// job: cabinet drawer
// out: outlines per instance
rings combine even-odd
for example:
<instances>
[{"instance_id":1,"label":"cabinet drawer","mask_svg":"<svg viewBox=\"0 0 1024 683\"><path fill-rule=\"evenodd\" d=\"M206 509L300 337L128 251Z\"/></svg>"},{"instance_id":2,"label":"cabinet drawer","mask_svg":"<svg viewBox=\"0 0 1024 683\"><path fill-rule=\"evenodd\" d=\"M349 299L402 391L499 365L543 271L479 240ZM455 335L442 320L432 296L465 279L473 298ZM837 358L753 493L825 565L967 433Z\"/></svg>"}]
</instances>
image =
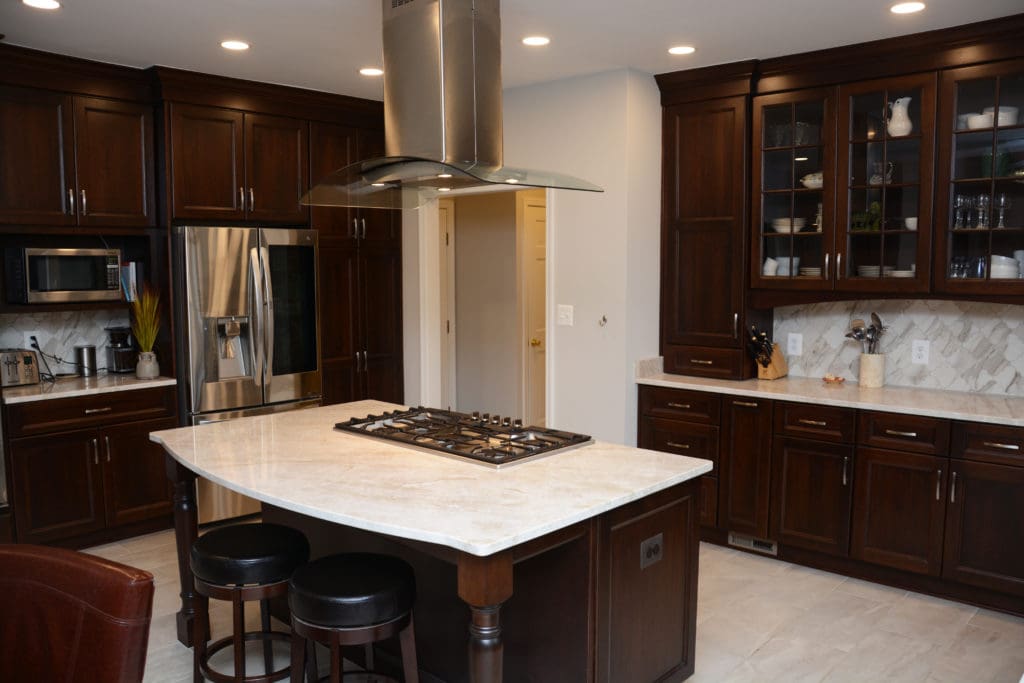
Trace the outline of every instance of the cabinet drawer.
<instances>
[{"instance_id":1,"label":"cabinet drawer","mask_svg":"<svg viewBox=\"0 0 1024 683\"><path fill-rule=\"evenodd\" d=\"M958 458L1013 466L1024 467L1024 429L1018 427L966 422L955 422L952 429L951 455Z\"/></svg>"},{"instance_id":2,"label":"cabinet drawer","mask_svg":"<svg viewBox=\"0 0 1024 683\"><path fill-rule=\"evenodd\" d=\"M666 345L664 351L664 372L723 379L744 379L752 375L750 368L752 361L743 350L731 349Z\"/></svg>"},{"instance_id":3,"label":"cabinet drawer","mask_svg":"<svg viewBox=\"0 0 1024 683\"><path fill-rule=\"evenodd\" d=\"M643 447L670 453L711 460L717 470L719 443L719 427L681 422L658 418L644 417L641 426L641 443Z\"/></svg>"},{"instance_id":4,"label":"cabinet drawer","mask_svg":"<svg viewBox=\"0 0 1024 683\"><path fill-rule=\"evenodd\" d=\"M798 403L777 402L775 412L775 422L774 429L776 435L793 436L840 443L853 443L855 438L856 414L853 409Z\"/></svg>"},{"instance_id":5,"label":"cabinet drawer","mask_svg":"<svg viewBox=\"0 0 1024 683\"><path fill-rule=\"evenodd\" d=\"M99 426L135 420L174 416L176 412L176 389L172 386L113 392L59 399L44 400L7 406L8 426L10 438Z\"/></svg>"},{"instance_id":6,"label":"cabinet drawer","mask_svg":"<svg viewBox=\"0 0 1024 683\"><path fill-rule=\"evenodd\" d=\"M641 386L639 400L641 414L656 417L676 419L718 425L720 421L720 403L718 394L690 391L661 387Z\"/></svg>"},{"instance_id":7,"label":"cabinet drawer","mask_svg":"<svg viewBox=\"0 0 1024 683\"><path fill-rule=\"evenodd\" d=\"M858 443L865 445L902 451L944 456L948 453L950 434L950 423L946 420L920 416L890 413L864 411L859 414Z\"/></svg>"}]
</instances>

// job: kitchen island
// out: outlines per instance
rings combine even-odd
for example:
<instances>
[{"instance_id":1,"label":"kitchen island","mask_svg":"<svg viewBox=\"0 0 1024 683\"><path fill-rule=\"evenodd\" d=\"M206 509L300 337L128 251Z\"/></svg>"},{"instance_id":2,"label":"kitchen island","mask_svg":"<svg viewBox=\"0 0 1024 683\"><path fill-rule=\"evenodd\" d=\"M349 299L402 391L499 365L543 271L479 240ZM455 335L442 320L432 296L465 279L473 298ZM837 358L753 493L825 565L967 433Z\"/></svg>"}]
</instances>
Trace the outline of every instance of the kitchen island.
<instances>
[{"instance_id":1,"label":"kitchen island","mask_svg":"<svg viewBox=\"0 0 1024 683\"><path fill-rule=\"evenodd\" d=\"M404 549L403 556L415 555L419 596L415 613L422 668L441 681L547 680L554 681L680 681L693 673L698 551L698 477L712 469L709 461L598 442L499 470L333 430L335 422L401 408L390 403L359 402L152 433L151 437L168 451L168 474L173 483L182 603L178 618L178 639L190 645L197 602L187 552L197 534L194 495L196 474L263 502L268 517L296 524L310 533L314 556L333 551L330 536L347 548L372 546ZM438 615L465 621L460 644ZM460 615L442 595L447 591L469 606ZM444 645L454 640L462 650L456 660ZM503 624L502 608L507 605L512 623Z\"/></svg>"}]
</instances>

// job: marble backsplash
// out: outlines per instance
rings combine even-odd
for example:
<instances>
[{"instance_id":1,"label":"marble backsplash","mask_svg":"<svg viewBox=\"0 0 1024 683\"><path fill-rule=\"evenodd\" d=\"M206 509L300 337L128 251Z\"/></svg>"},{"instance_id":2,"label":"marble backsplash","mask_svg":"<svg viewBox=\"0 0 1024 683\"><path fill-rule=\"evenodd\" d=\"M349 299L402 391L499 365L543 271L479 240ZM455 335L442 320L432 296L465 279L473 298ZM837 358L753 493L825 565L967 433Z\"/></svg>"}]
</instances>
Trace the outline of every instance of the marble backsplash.
<instances>
[{"instance_id":1,"label":"marble backsplash","mask_svg":"<svg viewBox=\"0 0 1024 683\"><path fill-rule=\"evenodd\" d=\"M75 346L91 344L97 346L97 363L100 368L105 367L108 335L104 327L129 326L129 320L126 312L113 310L89 310L81 311L0 314L0 348L28 348L25 338L25 334L35 334L43 351L50 355L73 361ZM58 364L48 359L53 373L66 373L77 372L74 364Z\"/></svg>"},{"instance_id":2,"label":"marble backsplash","mask_svg":"<svg viewBox=\"0 0 1024 683\"><path fill-rule=\"evenodd\" d=\"M1018 396L1024 395L1024 306L942 301L905 300L881 300L826 303L776 308L774 316L774 338L785 352L789 332L803 333L802 356L786 356L791 376L818 377L831 373L857 381L861 345L845 337L853 317L870 322L870 312L877 312L887 329L879 348L886 356L886 384ZM911 364L912 341L918 339L930 341L930 356L928 365Z\"/></svg>"}]
</instances>

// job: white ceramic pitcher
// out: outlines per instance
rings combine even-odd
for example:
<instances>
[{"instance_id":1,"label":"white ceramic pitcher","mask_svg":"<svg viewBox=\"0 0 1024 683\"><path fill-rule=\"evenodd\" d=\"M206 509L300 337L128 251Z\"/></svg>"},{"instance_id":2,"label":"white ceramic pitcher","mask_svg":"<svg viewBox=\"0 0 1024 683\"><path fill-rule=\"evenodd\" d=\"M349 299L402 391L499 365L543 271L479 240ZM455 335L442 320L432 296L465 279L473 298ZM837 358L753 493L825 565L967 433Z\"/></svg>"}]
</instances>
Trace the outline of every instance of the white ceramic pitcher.
<instances>
[{"instance_id":1,"label":"white ceramic pitcher","mask_svg":"<svg viewBox=\"0 0 1024 683\"><path fill-rule=\"evenodd\" d=\"M909 116L909 107L912 97L902 97L888 104L891 111L891 115L887 123L887 131L889 136L896 137L909 135L913 129L913 125Z\"/></svg>"}]
</instances>

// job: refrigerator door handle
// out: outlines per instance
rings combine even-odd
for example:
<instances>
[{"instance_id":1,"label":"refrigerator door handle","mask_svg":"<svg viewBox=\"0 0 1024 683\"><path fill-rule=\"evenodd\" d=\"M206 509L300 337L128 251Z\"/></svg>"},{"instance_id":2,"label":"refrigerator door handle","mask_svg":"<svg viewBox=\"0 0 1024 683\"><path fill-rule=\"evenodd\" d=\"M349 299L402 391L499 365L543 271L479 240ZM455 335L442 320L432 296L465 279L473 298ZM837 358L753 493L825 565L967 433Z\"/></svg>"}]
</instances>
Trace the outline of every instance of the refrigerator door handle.
<instances>
[{"instance_id":1,"label":"refrigerator door handle","mask_svg":"<svg viewBox=\"0 0 1024 683\"><path fill-rule=\"evenodd\" d=\"M264 341L265 335L264 300L262 288L261 277L263 270L260 260L260 254L257 248L253 247L250 251L250 272L252 279L252 285L251 289L253 298L252 310L255 320L255 325L250 325L250 329L254 374L257 384L262 387L264 383Z\"/></svg>"},{"instance_id":2,"label":"refrigerator door handle","mask_svg":"<svg viewBox=\"0 0 1024 683\"><path fill-rule=\"evenodd\" d=\"M260 250L261 254L264 295L264 309L266 313L265 324L263 328L265 341L266 373L265 383L269 383L270 379L273 375L274 347L274 315L272 279L270 271L269 256L269 249L261 245Z\"/></svg>"}]
</instances>

